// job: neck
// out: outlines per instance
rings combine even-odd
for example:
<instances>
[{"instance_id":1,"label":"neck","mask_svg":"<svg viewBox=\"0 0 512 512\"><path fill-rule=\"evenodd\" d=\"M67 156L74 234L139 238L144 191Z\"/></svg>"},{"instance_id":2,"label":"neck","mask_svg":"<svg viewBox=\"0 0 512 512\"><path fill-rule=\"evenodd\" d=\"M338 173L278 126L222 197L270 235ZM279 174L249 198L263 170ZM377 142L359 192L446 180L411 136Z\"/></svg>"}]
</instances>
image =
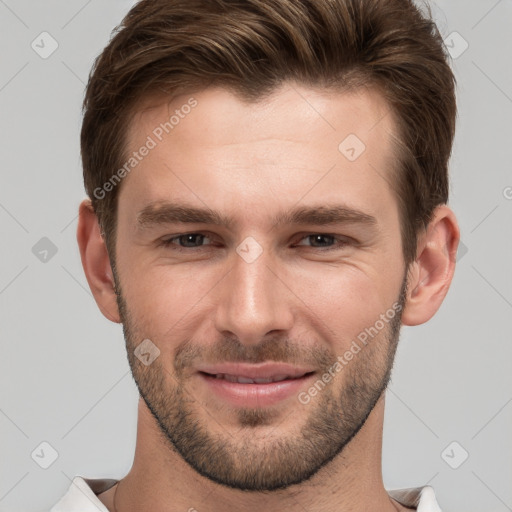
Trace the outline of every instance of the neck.
<instances>
[{"instance_id":1,"label":"neck","mask_svg":"<svg viewBox=\"0 0 512 512\"><path fill-rule=\"evenodd\" d=\"M194 470L173 450L162 436L159 427L143 401L139 400L139 411L136 452L132 468L116 489L115 504L111 507L112 512L133 512L144 509L156 512L170 512L186 510L206 510L213 512L237 509L248 512L294 510L307 510L311 512L360 512L368 510L378 510L382 512L393 512L404 509L389 497L383 486L381 468L382 435L384 408L384 394L362 428L342 452L306 482L281 490L269 493L250 492L233 489L219 485L200 475Z\"/></svg>"}]
</instances>

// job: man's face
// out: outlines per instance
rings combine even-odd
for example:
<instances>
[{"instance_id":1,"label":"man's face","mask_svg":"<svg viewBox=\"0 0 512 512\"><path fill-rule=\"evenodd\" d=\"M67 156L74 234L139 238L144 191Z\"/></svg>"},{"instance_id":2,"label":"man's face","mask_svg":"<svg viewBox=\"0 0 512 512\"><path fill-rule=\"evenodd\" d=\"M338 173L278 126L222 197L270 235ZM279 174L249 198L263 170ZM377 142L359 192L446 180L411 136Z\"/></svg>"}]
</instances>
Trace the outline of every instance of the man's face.
<instances>
[{"instance_id":1,"label":"man's face","mask_svg":"<svg viewBox=\"0 0 512 512\"><path fill-rule=\"evenodd\" d=\"M130 153L147 143L149 135L156 144L124 180L119 196L116 256L116 282L130 365L139 391L172 449L177 451L199 473L221 484L249 490L272 490L306 480L339 453L360 429L387 385L398 339L401 307L404 303L405 275L397 201L389 184L393 179L393 156L390 137L395 125L384 101L376 92L328 93L288 84L260 103L246 104L224 89L209 89L193 95L193 108L181 108L191 99L186 95L138 114L132 122L129 144ZM229 382L224 365L237 363L234 374L267 369L271 378L286 379L280 383ZM158 348L159 356L147 366L133 352L144 339ZM176 206L214 211L218 218L202 219ZM176 116L167 135L161 127L172 115ZM283 362L290 367L271 366Z\"/></svg>"}]
</instances>

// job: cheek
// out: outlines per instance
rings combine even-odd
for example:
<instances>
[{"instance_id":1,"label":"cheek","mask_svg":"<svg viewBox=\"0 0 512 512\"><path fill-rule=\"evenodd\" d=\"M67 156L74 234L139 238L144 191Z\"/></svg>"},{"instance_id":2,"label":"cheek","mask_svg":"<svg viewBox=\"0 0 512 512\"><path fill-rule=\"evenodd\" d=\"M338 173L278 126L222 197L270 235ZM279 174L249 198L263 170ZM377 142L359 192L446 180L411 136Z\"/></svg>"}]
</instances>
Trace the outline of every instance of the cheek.
<instances>
[{"instance_id":1,"label":"cheek","mask_svg":"<svg viewBox=\"0 0 512 512\"><path fill-rule=\"evenodd\" d=\"M385 313L391 309L398 297L401 282L398 274L393 276L367 271L361 267L341 265L336 269L320 266L315 270L311 269L307 272L302 272L293 276L288 275L287 281L291 283L301 283L291 288L301 300L299 307L304 315L309 317L310 321L326 340L332 340L333 347L337 352L343 349L364 330L374 325Z\"/></svg>"},{"instance_id":2,"label":"cheek","mask_svg":"<svg viewBox=\"0 0 512 512\"><path fill-rule=\"evenodd\" d=\"M179 339L189 336L193 333L194 325L197 325L197 316L204 308L207 303L207 297L216 283L219 279L219 269L209 269L205 267L201 270L197 268L185 270L170 266L160 265L153 266L147 265L139 272L132 268L127 274L132 276L123 288L123 293L132 314L137 321L139 328L145 332L147 336L162 340Z\"/></svg>"}]
</instances>

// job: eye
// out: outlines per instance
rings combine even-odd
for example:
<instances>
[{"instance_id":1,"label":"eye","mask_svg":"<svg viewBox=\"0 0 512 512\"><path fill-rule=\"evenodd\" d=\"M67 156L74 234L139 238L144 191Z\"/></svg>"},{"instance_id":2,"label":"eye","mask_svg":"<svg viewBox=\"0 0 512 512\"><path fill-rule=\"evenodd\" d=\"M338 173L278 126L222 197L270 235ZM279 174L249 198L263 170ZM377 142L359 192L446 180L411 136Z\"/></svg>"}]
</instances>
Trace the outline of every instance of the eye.
<instances>
[{"instance_id":1,"label":"eye","mask_svg":"<svg viewBox=\"0 0 512 512\"><path fill-rule=\"evenodd\" d=\"M329 234L318 233L314 234L310 234L300 239L300 243L305 240L310 240L311 244L305 244L299 243L295 245L302 246L311 247L324 250L324 251L337 249L341 248L349 243L349 240L344 237L339 237Z\"/></svg>"},{"instance_id":2,"label":"eye","mask_svg":"<svg viewBox=\"0 0 512 512\"><path fill-rule=\"evenodd\" d=\"M206 240L211 240L208 236L202 233L187 233L185 234L178 235L170 238L161 240L161 246L167 247L176 246L177 249L190 249L199 248L205 245L210 245L202 243Z\"/></svg>"},{"instance_id":3,"label":"eye","mask_svg":"<svg viewBox=\"0 0 512 512\"><path fill-rule=\"evenodd\" d=\"M160 240L161 246L177 250L198 250L213 245L213 239L204 233L185 233ZM307 247L324 251L340 249L349 244L350 240L345 237L337 237L336 235L321 233L304 235L295 246ZM308 241L311 243L303 243Z\"/></svg>"}]
</instances>

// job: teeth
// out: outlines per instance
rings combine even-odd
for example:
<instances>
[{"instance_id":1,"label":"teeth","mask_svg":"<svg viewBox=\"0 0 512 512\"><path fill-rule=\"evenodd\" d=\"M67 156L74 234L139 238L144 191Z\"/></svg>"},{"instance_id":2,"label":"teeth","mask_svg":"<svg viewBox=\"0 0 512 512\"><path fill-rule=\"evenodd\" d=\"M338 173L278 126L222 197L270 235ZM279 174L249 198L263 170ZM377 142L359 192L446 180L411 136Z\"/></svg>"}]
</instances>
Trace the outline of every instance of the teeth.
<instances>
[{"instance_id":1,"label":"teeth","mask_svg":"<svg viewBox=\"0 0 512 512\"><path fill-rule=\"evenodd\" d=\"M227 374L217 374L214 376L218 379L223 379L231 382L244 383L259 383L257 384L276 382L281 381L292 378L287 375L277 375L273 377L265 378L257 378L253 379L240 376L236 376Z\"/></svg>"},{"instance_id":2,"label":"teeth","mask_svg":"<svg viewBox=\"0 0 512 512\"><path fill-rule=\"evenodd\" d=\"M233 377L233 379L235 382L242 383L255 383L256 381L252 379L243 377Z\"/></svg>"}]
</instances>

